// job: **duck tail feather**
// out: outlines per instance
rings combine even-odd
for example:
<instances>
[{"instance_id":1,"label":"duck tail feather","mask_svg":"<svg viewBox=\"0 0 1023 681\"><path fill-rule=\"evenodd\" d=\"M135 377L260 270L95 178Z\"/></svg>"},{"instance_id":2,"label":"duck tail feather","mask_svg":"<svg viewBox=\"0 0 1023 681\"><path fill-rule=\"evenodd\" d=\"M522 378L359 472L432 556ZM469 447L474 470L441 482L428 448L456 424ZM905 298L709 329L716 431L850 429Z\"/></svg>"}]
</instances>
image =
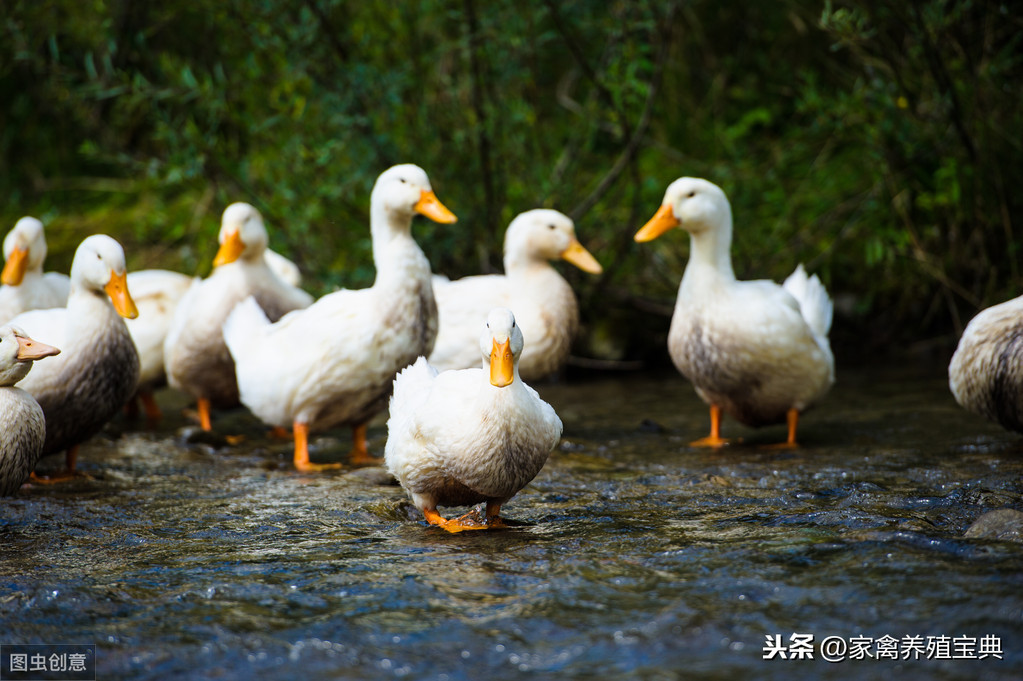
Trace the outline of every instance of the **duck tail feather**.
<instances>
[{"instance_id":1,"label":"duck tail feather","mask_svg":"<svg viewBox=\"0 0 1023 681\"><path fill-rule=\"evenodd\" d=\"M826 338L830 330L833 316L833 304L824 286L817 275L808 276L803 265L800 262L795 271L784 281L783 286L799 303L802 315L816 336Z\"/></svg>"}]
</instances>

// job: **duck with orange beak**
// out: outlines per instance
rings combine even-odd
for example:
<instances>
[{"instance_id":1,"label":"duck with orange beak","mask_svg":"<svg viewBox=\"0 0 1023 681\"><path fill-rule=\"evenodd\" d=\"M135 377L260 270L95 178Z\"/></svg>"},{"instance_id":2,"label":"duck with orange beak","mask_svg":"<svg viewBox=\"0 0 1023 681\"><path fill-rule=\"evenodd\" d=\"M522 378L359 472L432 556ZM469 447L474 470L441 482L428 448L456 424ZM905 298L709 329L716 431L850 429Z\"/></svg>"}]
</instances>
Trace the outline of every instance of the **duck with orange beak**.
<instances>
[{"instance_id":1,"label":"duck with orange beak","mask_svg":"<svg viewBox=\"0 0 1023 681\"><path fill-rule=\"evenodd\" d=\"M339 468L340 462L316 463L310 461L309 433L343 424L352 427L351 463L377 462L369 453L366 438L367 421L386 406L395 373L431 350L437 334L437 309L432 291L430 263L411 234L413 219L417 214L446 225L458 220L438 199L424 169L412 164L401 164L382 172L370 195L370 228L376 277L373 287L357 290L341 290L323 296L307 309L294 312L273 324L251 298L235 308L224 327L224 335L236 365L236 374L242 402L266 424L279 428L294 427L294 468L305 473Z\"/></svg>"},{"instance_id":2,"label":"duck with orange beak","mask_svg":"<svg viewBox=\"0 0 1023 681\"><path fill-rule=\"evenodd\" d=\"M49 480L61 480L75 475L78 445L99 431L119 410L135 389L139 374L139 358L123 318L135 318L138 313L127 286L127 275L123 249L117 241L107 235L94 235L85 239L76 251L71 270L71 288L67 308L28 311L9 322L35 338L44 338L64 351L59 356L41 363L17 385L38 401L46 420L46 435L41 456L66 452L66 473Z\"/></svg>"},{"instance_id":3,"label":"duck with orange beak","mask_svg":"<svg viewBox=\"0 0 1023 681\"><path fill-rule=\"evenodd\" d=\"M163 345L166 374L169 385L191 395L196 399L200 424L205 431L212 428L212 409L239 406L239 396L234 363L223 338L222 326L236 304L252 295L264 315L274 321L294 310L305 308L313 302L312 296L280 278L266 260L268 234L260 212L247 203L233 203L225 209L219 234L220 247L213 261L214 269L208 278L195 282L178 303Z\"/></svg>"},{"instance_id":4,"label":"duck with orange beak","mask_svg":"<svg viewBox=\"0 0 1023 681\"><path fill-rule=\"evenodd\" d=\"M690 256L679 289L668 336L668 351L677 369L692 382L698 395L710 406L711 434L691 443L695 446L721 447L729 442L719 432L723 413L749 426L757 427L786 422L789 437L777 447L796 447L799 416L827 393L834 381L834 360L827 337L832 319L832 302L817 276L808 276L801 263L782 285L766 280L740 281L734 276L730 254L733 224L730 204L722 188L704 179L683 177L670 184L658 211L634 236L635 242L648 242L678 227L690 234Z\"/></svg>"},{"instance_id":5,"label":"duck with orange beak","mask_svg":"<svg viewBox=\"0 0 1023 681\"><path fill-rule=\"evenodd\" d=\"M551 209L536 209L522 213L512 220L505 233L504 252L504 274L477 275L451 281L439 276L434 278L440 324L437 342L428 360L440 370L470 368L479 364L474 334L479 322L494 307L503 306L515 310L517 323L522 330L526 345L518 368L526 380L540 380L557 372L567 360L579 326L578 304L571 286L551 264L552 260L563 260L590 274L600 274L603 268L576 237L574 222L566 215Z\"/></svg>"},{"instance_id":6,"label":"duck with orange beak","mask_svg":"<svg viewBox=\"0 0 1023 681\"><path fill-rule=\"evenodd\" d=\"M439 372L422 357L395 378L389 416L385 463L430 524L452 532L505 528L499 509L538 474L561 437L562 423L552 407L519 378L518 363L524 348L523 335L510 309L498 308L491 311L479 342L484 367ZM482 503L486 506L482 519L474 510L458 518L444 519L437 506L462 506Z\"/></svg>"},{"instance_id":7,"label":"duck with orange beak","mask_svg":"<svg viewBox=\"0 0 1023 681\"><path fill-rule=\"evenodd\" d=\"M3 248L5 264L0 275L0 322L10 319L25 311L66 306L70 285L69 276L55 272L43 273L43 266L47 253L43 223L32 217L22 217L4 239Z\"/></svg>"},{"instance_id":8,"label":"duck with orange beak","mask_svg":"<svg viewBox=\"0 0 1023 681\"><path fill-rule=\"evenodd\" d=\"M59 354L59 349L34 340L18 327L4 325L0 330L0 496L12 495L27 481L39 458L45 439L45 417L37 402L27 392L13 385L25 377L32 367L33 362Z\"/></svg>"}]
</instances>

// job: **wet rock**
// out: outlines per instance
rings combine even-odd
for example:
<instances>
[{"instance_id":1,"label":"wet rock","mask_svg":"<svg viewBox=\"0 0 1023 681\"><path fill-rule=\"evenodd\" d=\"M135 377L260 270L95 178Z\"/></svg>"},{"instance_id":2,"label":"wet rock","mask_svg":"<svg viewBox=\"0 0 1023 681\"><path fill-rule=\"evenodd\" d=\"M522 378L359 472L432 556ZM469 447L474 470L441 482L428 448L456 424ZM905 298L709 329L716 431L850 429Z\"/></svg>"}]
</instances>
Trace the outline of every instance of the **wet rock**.
<instances>
[{"instance_id":1,"label":"wet rock","mask_svg":"<svg viewBox=\"0 0 1023 681\"><path fill-rule=\"evenodd\" d=\"M194 445L205 445L218 449L226 448L229 444L228 439L222 435L212 431L205 431L196 426L187 426L178 430L177 435L178 443L183 446Z\"/></svg>"},{"instance_id":2,"label":"wet rock","mask_svg":"<svg viewBox=\"0 0 1023 681\"><path fill-rule=\"evenodd\" d=\"M1000 509L986 513L979 518L968 528L964 535L968 538L1023 542L1023 512L1012 509Z\"/></svg>"},{"instance_id":3,"label":"wet rock","mask_svg":"<svg viewBox=\"0 0 1023 681\"><path fill-rule=\"evenodd\" d=\"M346 477L371 485L378 485L383 486L396 485L397 481L385 468L378 466L368 466L355 469L348 473Z\"/></svg>"},{"instance_id":4,"label":"wet rock","mask_svg":"<svg viewBox=\"0 0 1023 681\"><path fill-rule=\"evenodd\" d=\"M639 432L650 433L663 433L666 429L659 423L650 419L643 419L637 429Z\"/></svg>"}]
</instances>

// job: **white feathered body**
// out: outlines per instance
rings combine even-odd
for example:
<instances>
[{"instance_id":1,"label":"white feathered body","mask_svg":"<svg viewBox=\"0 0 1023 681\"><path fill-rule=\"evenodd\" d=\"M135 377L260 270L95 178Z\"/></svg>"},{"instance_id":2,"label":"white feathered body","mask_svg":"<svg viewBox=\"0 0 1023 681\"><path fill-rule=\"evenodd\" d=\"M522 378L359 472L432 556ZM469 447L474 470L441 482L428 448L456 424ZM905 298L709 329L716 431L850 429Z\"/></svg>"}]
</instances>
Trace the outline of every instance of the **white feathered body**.
<instances>
[{"instance_id":1,"label":"white feathered body","mask_svg":"<svg viewBox=\"0 0 1023 681\"><path fill-rule=\"evenodd\" d=\"M480 320L494 307L506 307L512 310L524 336L525 346L519 362L520 375L527 381L541 379L557 371L566 361L579 325L578 305L570 284L546 261L536 261L521 267L509 268L508 275L484 275L472 276L453 281L434 278L440 324L437 342L428 361L440 370L463 369L480 366L480 353L476 340Z\"/></svg>"},{"instance_id":2,"label":"white feathered body","mask_svg":"<svg viewBox=\"0 0 1023 681\"><path fill-rule=\"evenodd\" d=\"M139 385L152 386L160 383L165 379L164 358L164 343L169 332L176 308L179 302L197 279L177 272L162 270L144 270L127 273L128 288L138 309L138 318L124 320L139 353L140 369Z\"/></svg>"},{"instance_id":3,"label":"white feathered body","mask_svg":"<svg viewBox=\"0 0 1023 681\"><path fill-rule=\"evenodd\" d=\"M563 425L552 407L540 399L534 390L520 380L501 388L491 385L483 370L478 368L438 373L423 357L402 371L394 381L394 394L391 399L385 459L387 467L407 491L419 509L475 504L486 501L504 503L537 476L560 437Z\"/></svg>"},{"instance_id":4,"label":"white feathered body","mask_svg":"<svg viewBox=\"0 0 1023 681\"><path fill-rule=\"evenodd\" d=\"M949 366L949 384L956 401L967 410L984 416L1010 430L1023 433L1023 295L982 311L971 320L964 331Z\"/></svg>"},{"instance_id":5,"label":"white feathered body","mask_svg":"<svg viewBox=\"0 0 1023 681\"><path fill-rule=\"evenodd\" d=\"M61 349L61 354L38 363L18 385L34 397L45 414L46 434L42 456L63 451L97 433L120 409L136 389L139 373L138 353L124 322L103 292L82 289L72 293L65 308L30 311L18 316L11 323L22 328L31 337L41 339Z\"/></svg>"},{"instance_id":6,"label":"white feathered body","mask_svg":"<svg viewBox=\"0 0 1023 681\"><path fill-rule=\"evenodd\" d=\"M299 420L315 430L341 425L360 425L385 407L395 373L432 349L437 333L437 312L428 260L407 232L373 248L379 274L373 286L362 290L342 290L324 296L308 308L287 314L274 325L249 300L235 309L224 328L224 336L234 358L241 401L266 424L285 427Z\"/></svg>"},{"instance_id":7,"label":"white feathered body","mask_svg":"<svg viewBox=\"0 0 1023 681\"><path fill-rule=\"evenodd\" d=\"M32 310L64 307L67 303L70 281L67 275L52 272L44 273L40 270L36 271L25 271L22 282L18 286L0 285L0 323L5 323L23 312Z\"/></svg>"},{"instance_id":8,"label":"white feathered body","mask_svg":"<svg viewBox=\"0 0 1023 681\"><path fill-rule=\"evenodd\" d=\"M2 386L0 390L0 497L14 494L29 477L40 457L45 438L45 419L42 409L34 399L22 389L11 386Z\"/></svg>"},{"instance_id":9,"label":"white feathered body","mask_svg":"<svg viewBox=\"0 0 1023 681\"><path fill-rule=\"evenodd\" d=\"M690 262L680 286L668 338L669 353L677 369L691 381L702 399L709 404L715 404L735 419L752 427L784 422L788 409L804 411L827 392L834 381L834 362L827 336L831 320L831 302L816 276L808 279L801 264L782 287L767 280L738 281L698 262Z\"/></svg>"},{"instance_id":10,"label":"white feathered body","mask_svg":"<svg viewBox=\"0 0 1023 681\"><path fill-rule=\"evenodd\" d=\"M234 363L223 337L222 326L235 305L250 296L254 297L260 307L271 320L276 320L290 311L306 307L314 301L310 295L280 280L261 257L252 261L240 260L216 267L207 279L194 282L179 302L164 344L164 359L169 384L194 396L208 398L215 407L237 406L239 400Z\"/></svg>"}]
</instances>

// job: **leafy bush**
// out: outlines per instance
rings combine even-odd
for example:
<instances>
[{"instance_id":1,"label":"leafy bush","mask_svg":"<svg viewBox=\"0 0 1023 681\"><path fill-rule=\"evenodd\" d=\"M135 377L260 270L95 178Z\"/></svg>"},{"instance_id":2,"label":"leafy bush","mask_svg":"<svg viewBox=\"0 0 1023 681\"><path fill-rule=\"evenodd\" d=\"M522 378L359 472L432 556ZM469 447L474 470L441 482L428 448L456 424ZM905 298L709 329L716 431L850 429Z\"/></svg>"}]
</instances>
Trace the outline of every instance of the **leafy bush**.
<instances>
[{"instance_id":1,"label":"leafy bush","mask_svg":"<svg viewBox=\"0 0 1023 681\"><path fill-rule=\"evenodd\" d=\"M219 3L26 0L0 3L0 211L8 225L25 213L47 222L53 268L66 269L81 237L102 230L125 242L131 267L166 267L203 274L209 270L221 209L234 200L250 201L264 213L274 246L300 263L311 291L370 284L373 277L368 234L368 195L376 175L394 162L417 162L427 170L441 199L461 218L454 227L420 223L413 228L436 270L455 276L499 269L504 226L519 212L544 205L576 217L580 238L607 267L602 278L566 271L580 295L588 331L578 352L612 358L664 358L663 335L689 247L679 233L640 247L630 237L658 206L667 183L681 175L701 175L724 187L734 205L736 270L740 277L782 279L800 260L820 274L839 302L838 346L892 349L929 338L944 353L976 309L1020 293L1015 221L1020 214L1020 140L1020 13L1008 4L944 0L804 3L641 2L424 0L418 3L356 3L339 0L225 0Z\"/></svg>"}]
</instances>

